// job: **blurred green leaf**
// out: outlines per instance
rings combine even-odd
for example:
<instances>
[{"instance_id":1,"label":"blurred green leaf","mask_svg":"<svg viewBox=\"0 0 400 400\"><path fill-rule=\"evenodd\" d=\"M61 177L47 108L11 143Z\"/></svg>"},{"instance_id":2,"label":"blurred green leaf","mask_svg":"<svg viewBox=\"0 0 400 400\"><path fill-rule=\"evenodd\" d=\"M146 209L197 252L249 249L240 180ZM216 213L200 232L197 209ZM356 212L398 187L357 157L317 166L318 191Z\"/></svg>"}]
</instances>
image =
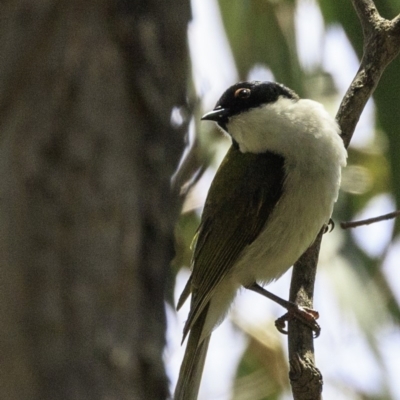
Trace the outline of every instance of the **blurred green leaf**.
<instances>
[{"instance_id":1,"label":"blurred green leaf","mask_svg":"<svg viewBox=\"0 0 400 400\"><path fill-rule=\"evenodd\" d=\"M190 267L192 255L191 244L194 236L199 224L199 215L193 210L189 212L182 215L177 226L175 230L175 247L176 255L172 263L173 267L176 271L183 266Z\"/></svg>"},{"instance_id":2,"label":"blurred green leaf","mask_svg":"<svg viewBox=\"0 0 400 400\"><path fill-rule=\"evenodd\" d=\"M380 152L368 152L357 149L351 148L348 150L349 156L349 164L343 172L342 190L354 194L348 197L348 202L347 207L349 207L350 215L354 215L358 213L364 208L371 198L382 193L388 193L391 191L390 176L390 166L386 156Z\"/></svg>"},{"instance_id":3,"label":"blurred green leaf","mask_svg":"<svg viewBox=\"0 0 400 400\"><path fill-rule=\"evenodd\" d=\"M266 326L258 327L248 325L242 320L234 319L237 325L248 337L249 342L246 350L243 355L237 370L237 375L235 383L233 400L276 400L281 398L282 393L289 390L288 373L288 368L285 353L282 346L282 342L272 321Z\"/></svg>"},{"instance_id":4,"label":"blurred green leaf","mask_svg":"<svg viewBox=\"0 0 400 400\"><path fill-rule=\"evenodd\" d=\"M293 0L279 1L256 0L246 1L219 0L220 7L225 28L241 79L245 79L249 71L257 64L265 65L271 69L277 81L285 84L299 93L303 93L302 81L302 71L299 64L296 47L294 21L295 2Z\"/></svg>"},{"instance_id":5,"label":"blurred green leaf","mask_svg":"<svg viewBox=\"0 0 400 400\"><path fill-rule=\"evenodd\" d=\"M388 159L390 166L391 174L391 178L390 182L395 200L398 208L400 207L400 118L400 81L399 77L400 71L400 59L398 56L384 73L382 77L379 85L374 95L377 109L377 114L379 127L384 131L388 139ZM400 233L400 220L396 218L395 230L395 234Z\"/></svg>"}]
</instances>

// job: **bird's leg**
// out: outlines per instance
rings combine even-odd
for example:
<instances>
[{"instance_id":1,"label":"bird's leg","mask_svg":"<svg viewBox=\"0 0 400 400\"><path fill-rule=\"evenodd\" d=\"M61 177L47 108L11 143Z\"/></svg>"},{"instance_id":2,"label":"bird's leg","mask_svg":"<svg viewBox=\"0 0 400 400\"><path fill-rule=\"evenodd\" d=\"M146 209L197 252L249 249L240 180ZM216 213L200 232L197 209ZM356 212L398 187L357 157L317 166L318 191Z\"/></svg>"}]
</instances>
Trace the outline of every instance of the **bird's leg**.
<instances>
[{"instance_id":1,"label":"bird's leg","mask_svg":"<svg viewBox=\"0 0 400 400\"><path fill-rule=\"evenodd\" d=\"M283 299L275 295L262 287L256 283L253 284L246 287L246 288L264 296L275 302L285 308L288 312L284 315L276 320L275 325L278 330L282 333L287 334L287 330L285 329L286 323L289 319L294 318L299 320L309 327L314 333L315 338L319 336L321 329L319 325L316 321L319 316L318 312L307 307L303 307L298 305L294 303Z\"/></svg>"}]
</instances>

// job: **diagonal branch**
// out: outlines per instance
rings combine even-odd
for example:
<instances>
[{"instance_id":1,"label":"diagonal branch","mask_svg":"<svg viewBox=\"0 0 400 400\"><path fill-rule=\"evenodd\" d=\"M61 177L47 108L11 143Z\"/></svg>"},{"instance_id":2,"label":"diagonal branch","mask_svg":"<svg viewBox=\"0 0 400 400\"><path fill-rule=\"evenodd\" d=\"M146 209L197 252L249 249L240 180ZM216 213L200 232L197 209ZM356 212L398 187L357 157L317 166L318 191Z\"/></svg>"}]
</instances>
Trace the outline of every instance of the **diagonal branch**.
<instances>
[{"instance_id":1,"label":"diagonal branch","mask_svg":"<svg viewBox=\"0 0 400 400\"><path fill-rule=\"evenodd\" d=\"M342 137L346 147L348 147L361 114L368 100L374 91L378 83L383 72L387 66L400 52L400 15L391 21L383 19L376 10L372 0L352 0L355 8L360 19L364 35L364 50L363 55L359 69L344 97L340 106L336 117L341 128L342 132Z\"/></svg>"},{"instance_id":2,"label":"diagonal branch","mask_svg":"<svg viewBox=\"0 0 400 400\"><path fill-rule=\"evenodd\" d=\"M364 51L359 69L340 105L336 118L341 129L341 136L347 148L365 105L375 89L385 68L400 53L400 15L390 21L385 19L380 16L372 0L351 0L360 20L364 37ZM289 322L289 351L290 371L289 375L295 400L316 400L321 399L322 387L322 377L315 365L314 358L313 337L309 329L294 320ZM290 300L304 306L312 307L315 278L321 239L323 233L322 229L315 242L302 256L296 263L293 270L290 292Z\"/></svg>"}]
</instances>

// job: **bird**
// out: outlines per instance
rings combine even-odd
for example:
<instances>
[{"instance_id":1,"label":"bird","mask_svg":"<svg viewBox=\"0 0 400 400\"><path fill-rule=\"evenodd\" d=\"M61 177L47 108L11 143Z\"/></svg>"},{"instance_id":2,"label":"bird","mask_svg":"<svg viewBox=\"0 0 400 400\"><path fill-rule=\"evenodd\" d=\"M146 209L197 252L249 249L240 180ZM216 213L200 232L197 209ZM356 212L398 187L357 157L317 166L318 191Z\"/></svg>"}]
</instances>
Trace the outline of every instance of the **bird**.
<instances>
[{"instance_id":1,"label":"bird","mask_svg":"<svg viewBox=\"0 0 400 400\"><path fill-rule=\"evenodd\" d=\"M191 293L190 310L183 331L183 341L189 336L173 400L196 400L197 398L211 333L224 319L238 291L242 288L248 288L258 291L265 285L277 279L287 271L313 242L324 225L329 223L339 190L342 168L346 165L347 153L340 135L339 126L319 102L308 99L302 99L292 90L280 83L265 81L243 81L230 86L218 100L214 109L203 116L202 121L214 121L220 129L230 137L232 143L216 173L207 195L199 226L194 238L191 274L177 304L178 311Z\"/></svg>"}]
</instances>

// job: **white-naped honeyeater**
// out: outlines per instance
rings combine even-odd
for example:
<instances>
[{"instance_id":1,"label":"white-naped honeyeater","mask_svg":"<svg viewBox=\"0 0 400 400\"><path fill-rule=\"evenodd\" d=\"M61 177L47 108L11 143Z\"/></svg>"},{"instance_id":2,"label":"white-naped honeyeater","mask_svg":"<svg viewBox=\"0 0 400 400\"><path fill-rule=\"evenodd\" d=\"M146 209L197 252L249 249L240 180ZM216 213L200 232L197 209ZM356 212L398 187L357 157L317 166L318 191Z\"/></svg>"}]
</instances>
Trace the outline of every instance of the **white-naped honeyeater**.
<instances>
[{"instance_id":1,"label":"white-naped honeyeater","mask_svg":"<svg viewBox=\"0 0 400 400\"><path fill-rule=\"evenodd\" d=\"M178 310L191 293L190 312L183 331L183 338L189 337L174 396L174 400L196 400L209 342L212 331L224 318L238 290L242 287L260 291L260 286L275 280L287 271L313 242L323 225L329 222L340 185L341 168L345 166L347 154L337 124L319 102L301 98L290 89L276 82L238 82L226 90L212 111L204 115L202 119L216 122L219 127L232 138L232 144L217 172L208 193L194 245L191 276L178 302Z\"/></svg>"}]
</instances>

